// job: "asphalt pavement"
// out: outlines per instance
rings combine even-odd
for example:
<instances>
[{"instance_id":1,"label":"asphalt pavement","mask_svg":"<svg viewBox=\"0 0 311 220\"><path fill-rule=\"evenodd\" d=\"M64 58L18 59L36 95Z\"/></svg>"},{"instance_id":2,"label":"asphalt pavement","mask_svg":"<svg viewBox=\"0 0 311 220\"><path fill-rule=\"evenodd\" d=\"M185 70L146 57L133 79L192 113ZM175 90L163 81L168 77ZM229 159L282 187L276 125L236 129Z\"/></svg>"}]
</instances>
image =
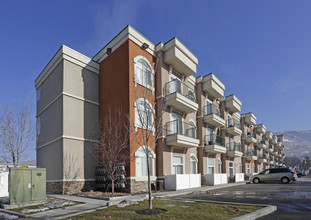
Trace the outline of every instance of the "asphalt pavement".
<instances>
[{"instance_id":1,"label":"asphalt pavement","mask_svg":"<svg viewBox=\"0 0 311 220\"><path fill-rule=\"evenodd\" d=\"M194 193L187 195L178 196L173 199L185 200L190 199L212 201L242 203L261 204L273 205L277 206L277 211L264 217L258 218L261 220L280 219L306 219L311 220L311 176L307 176L298 179L296 182L292 182L288 184L274 183L248 184L225 188L216 189L198 193Z\"/></svg>"}]
</instances>

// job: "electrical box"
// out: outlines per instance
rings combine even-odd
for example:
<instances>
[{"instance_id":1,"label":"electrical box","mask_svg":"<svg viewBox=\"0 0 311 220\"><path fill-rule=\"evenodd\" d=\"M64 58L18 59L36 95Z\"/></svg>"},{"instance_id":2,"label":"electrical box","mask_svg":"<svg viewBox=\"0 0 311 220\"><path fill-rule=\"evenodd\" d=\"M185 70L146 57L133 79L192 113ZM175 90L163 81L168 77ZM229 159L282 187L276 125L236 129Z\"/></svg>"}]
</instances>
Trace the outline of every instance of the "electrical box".
<instances>
[{"instance_id":1,"label":"electrical box","mask_svg":"<svg viewBox=\"0 0 311 220\"><path fill-rule=\"evenodd\" d=\"M9 168L9 197L10 205L27 203L31 203L46 202L46 168Z\"/></svg>"}]
</instances>

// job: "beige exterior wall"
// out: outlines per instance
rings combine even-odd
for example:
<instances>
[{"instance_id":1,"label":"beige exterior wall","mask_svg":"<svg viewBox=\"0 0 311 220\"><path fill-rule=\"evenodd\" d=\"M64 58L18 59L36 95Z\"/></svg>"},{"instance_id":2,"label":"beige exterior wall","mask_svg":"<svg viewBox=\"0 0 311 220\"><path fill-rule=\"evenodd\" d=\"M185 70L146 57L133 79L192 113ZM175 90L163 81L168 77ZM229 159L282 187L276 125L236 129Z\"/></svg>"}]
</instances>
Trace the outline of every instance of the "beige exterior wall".
<instances>
[{"instance_id":1,"label":"beige exterior wall","mask_svg":"<svg viewBox=\"0 0 311 220\"><path fill-rule=\"evenodd\" d=\"M37 166L47 168L47 182L64 181L79 181L94 180L95 176L95 157L91 155L92 148L98 129L98 74L86 68L85 60L84 56L70 49L71 57L67 61L66 52L62 53L58 51L59 59L53 58L58 64L51 67L51 70L44 70L43 73L49 77L40 76L39 82L36 81L37 89L40 88L40 99L37 103L37 116L40 120L41 131L37 143ZM77 58L74 60L70 59L73 57ZM67 49L61 48L60 50Z\"/></svg>"}]
</instances>

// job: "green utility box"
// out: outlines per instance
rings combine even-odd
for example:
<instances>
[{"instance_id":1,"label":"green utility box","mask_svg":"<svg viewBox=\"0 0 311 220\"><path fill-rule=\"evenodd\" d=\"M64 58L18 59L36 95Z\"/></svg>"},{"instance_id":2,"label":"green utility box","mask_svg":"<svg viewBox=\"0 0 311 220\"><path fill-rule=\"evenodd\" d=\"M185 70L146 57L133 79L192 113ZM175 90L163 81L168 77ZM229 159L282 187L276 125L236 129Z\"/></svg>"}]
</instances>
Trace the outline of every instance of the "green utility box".
<instances>
[{"instance_id":1,"label":"green utility box","mask_svg":"<svg viewBox=\"0 0 311 220\"><path fill-rule=\"evenodd\" d=\"M37 203L46 201L46 168L10 168L9 173L9 197L10 205L20 204L27 203Z\"/></svg>"}]
</instances>

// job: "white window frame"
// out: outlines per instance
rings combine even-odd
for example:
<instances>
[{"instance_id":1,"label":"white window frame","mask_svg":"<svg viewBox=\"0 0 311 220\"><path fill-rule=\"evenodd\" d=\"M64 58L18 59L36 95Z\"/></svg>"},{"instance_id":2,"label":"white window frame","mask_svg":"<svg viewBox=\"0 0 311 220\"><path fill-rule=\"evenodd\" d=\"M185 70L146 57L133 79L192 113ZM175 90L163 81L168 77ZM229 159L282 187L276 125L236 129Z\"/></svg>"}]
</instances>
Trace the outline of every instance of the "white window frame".
<instances>
[{"instance_id":1,"label":"white window frame","mask_svg":"<svg viewBox=\"0 0 311 220\"><path fill-rule=\"evenodd\" d=\"M218 158L218 165L217 163L218 167L218 173L222 173L222 162L220 158Z\"/></svg>"},{"instance_id":2,"label":"white window frame","mask_svg":"<svg viewBox=\"0 0 311 220\"><path fill-rule=\"evenodd\" d=\"M184 157L182 156L177 155L173 155L172 158L172 173L173 175L176 174L174 175L179 174L184 174L185 170L184 172ZM182 158L181 159L182 163L174 163L174 157ZM178 165L180 167L181 165L182 169L182 173L178 173L176 172L177 170Z\"/></svg>"},{"instance_id":3,"label":"white window frame","mask_svg":"<svg viewBox=\"0 0 311 220\"><path fill-rule=\"evenodd\" d=\"M147 166L145 167L146 171L143 171L144 167L142 167L142 164L145 163L141 161L144 160L146 164L146 154L144 148L148 146L142 146L135 152L135 163L136 177L147 177L147 170ZM154 177L155 175L155 160L156 156L152 149L149 147L148 147L149 155L150 169L150 176ZM146 175L143 175L144 172L145 172Z\"/></svg>"},{"instance_id":4,"label":"white window frame","mask_svg":"<svg viewBox=\"0 0 311 220\"><path fill-rule=\"evenodd\" d=\"M194 154L190 154L190 174L194 174L198 174L198 162L197 158ZM194 173L192 172L193 170L193 165L195 166L194 169L195 167L195 171Z\"/></svg>"},{"instance_id":5,"label":"white window frame","mask_svg":"<svg viewBox=\"0 0 311 220\"><path fill-rule=\"evenodd\" d=\"M137 86L137 83L153 91L154 93L154 70L151 64L147 58L141 55L134 57L134 78L135 86ZM137 71L138 65L140 65L140 61L144 61L150 69L151 85L146 84L143 80L143 78L141 81L137 75L138 74Z\"/></svg>"},{"instance_id":6,"label":"white window frame","mask_svg":"<svg viewBox=\"0 0 311 220\"><path fill-rule=\"evenodd\" d=\"M208 174L215 174L215 159L207 159L208 161L207 162L208 170ZM209 164L209 161L213 161L213 163L211 164ZM211 171L210 169L211 167Z\"/></svg>"},{"instance_id":7,"label":"white window frame","mask_svg":"<svg viewBox=\"0 0 311 220\"><path fill-rule=\"evenodd\" d=\"M147 129L153 131L154 131L154 123L155 111L152 105L148 100L143 98L140 98L135 101L137 102L134 102L135 112L135 130L137 130L137 128ZM141 122L139 115L139 109L140 103L142 103L146 102L146 105L150 108L150 112L148 112L152 114L151 120L152 119L150 124L147 126L142 125ZM147 116L150 117L150 116L151 115Z\"/></svg>"}]
</instances>

